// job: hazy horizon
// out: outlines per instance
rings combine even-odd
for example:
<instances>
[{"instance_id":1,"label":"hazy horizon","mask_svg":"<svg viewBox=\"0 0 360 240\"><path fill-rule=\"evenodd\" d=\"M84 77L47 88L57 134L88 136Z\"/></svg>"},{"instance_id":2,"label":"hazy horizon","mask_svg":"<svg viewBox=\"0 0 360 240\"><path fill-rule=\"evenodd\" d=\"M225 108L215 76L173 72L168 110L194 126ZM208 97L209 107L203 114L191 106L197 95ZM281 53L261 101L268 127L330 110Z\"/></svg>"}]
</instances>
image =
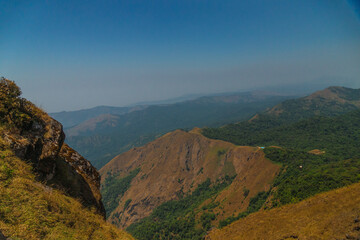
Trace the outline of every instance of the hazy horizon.
<instances>
[{"instance_id":1,"label":"hazy horizon","mask_svg":"<svg viewBox=\"0 0 360 240\"><path fill-rule=\"evenodd\" d=\"M206 94L241 91L292 88L314 89L332 85L337 85L356 88L360 88L360 29L359 6L356 1L328 1L324 0L312 1L209 1L107 1L34 1L5 1L0 3L0 75L15 81L21 88L25 97L50 112L77 110L103 105L124 106L142 102L165 100L191 94Z\"/></svg>"},{"instance_id":2,"label":"hazy horizon","mask_svg":"<svg viewBox=\"0 0 360 240\"><path fill-rule=\"evenodd\" d=\"M284 96L289 96L300 97L305 96L314 92L322 90L328 87L335 86L354 88L360 88L360 86L356 87L355 85L350 84L346 84L346 82L342 82L342 84L323 84L319 83L305 84L307 83L296 85L274 86L267 88L253 88L240 90L228 91L211 92L201 93L194 93L184 94L176 96L172 96L169 98L165 98L151 99L144 101L135 102L127 104L121 105L112 104L106 105L95 105L82 108L67 110L54 111L48 113L70 112L74 111L85 110L100 107L131 107L145 105L156 105L180 103L185 101L194 100L203 97L222 96L252 92L257 92L271 93L275 95L278 94ZM298 88L301 85L302 88Z\"/></svg>"}]
</instances>

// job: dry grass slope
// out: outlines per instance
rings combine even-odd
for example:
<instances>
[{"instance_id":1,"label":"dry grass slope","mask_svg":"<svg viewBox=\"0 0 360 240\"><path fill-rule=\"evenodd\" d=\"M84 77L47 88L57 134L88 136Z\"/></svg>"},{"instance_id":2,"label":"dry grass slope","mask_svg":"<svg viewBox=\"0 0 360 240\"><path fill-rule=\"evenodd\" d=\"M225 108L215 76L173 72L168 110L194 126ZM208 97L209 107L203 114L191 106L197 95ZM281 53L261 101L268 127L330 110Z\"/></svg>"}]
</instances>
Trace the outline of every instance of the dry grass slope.
<instances>
[{"instance_id":1,"label":"dry grass slope","mask_svg":"<svg viewBox=\"0 0 360 240\"><path fill-rule=\"evenodd\" d=\"M177 194L181 192L190 193L208 178L213 182L226 175L231 176L237 175L232 184L216 196L203 204L206 205L216 201L220 204L212 210L218 215L214 223L246 210L250 198L255 196L259 192L268 190L280 167L268 160L259 148L253 147L236 146L227 142L209 139L197 133L195 128L191 133L179 130L171 132L156 140L142 147L133 149L116 157L104 167L100 171L103 181L112 174L124 177L139 167L140 171L132 180L130 187L120 199L118 207L108 216L110 221L121 227L126 227L138 220L150 215L154 208L165 202L178 198ZM249 196L244 197L244 189L250 190ZM127 199L131 199L130 205L124 210Z\"/></svg>"},{"instance_id":2,"label":"dry grass slope","mask_svg":"<svg viewBox=\"0 0 360 240\"><path fill-rule=\"evenodd\" d=\"M237 221L222 229L217 229L210 232L206 238L208 240L218 240L228 239L239 240L244 239L248 240L255 239L276 239L280 240L291 239L313 240L320 239L360 239L360 182L347 187L320 194L296 204L288 205L267 211L262 211L251 215L243 219Z\"/></svg>"},{"instance_id":3,"label":"dry grass slope","mask_svg":"<svg viewBox=\"0 0 360 240\"><path fill-rule=\"evenodd\" d=\"M7 148L5 143L0 138L0 230L6 237L10 237L14 240L21 239L25 239L29 240L36 239L105 239L133 239L130 235L117 229L103 220L102 216L95 213L95 209L91 210L87 209L76 199L66 196L61 191L53 189L35 180L35 176L31 170L31 166L18 158L14 156L13 152Z\"/></svg>"}]
</instances>

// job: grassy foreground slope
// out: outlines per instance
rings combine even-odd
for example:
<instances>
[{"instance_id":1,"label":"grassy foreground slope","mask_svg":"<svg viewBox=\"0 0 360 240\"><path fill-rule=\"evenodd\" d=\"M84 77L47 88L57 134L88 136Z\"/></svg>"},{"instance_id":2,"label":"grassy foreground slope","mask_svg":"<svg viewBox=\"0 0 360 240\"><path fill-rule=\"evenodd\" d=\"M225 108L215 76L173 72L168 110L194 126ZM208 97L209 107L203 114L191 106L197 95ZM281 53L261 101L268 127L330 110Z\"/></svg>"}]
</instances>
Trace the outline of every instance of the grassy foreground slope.
<instances>
[{"instance_id":1,"label":"grassy foreground slope","mask_svg":"<svg viewBox=\"0 0 360 240\"><path fill-rule=\"evenodd\" d=\"M62 131L62 126L30 102L20 97L21 92L14 82L4 78L0 78L0 239L9 238L14 240L25 239L29 240L38 239L133 239L129 235L105 222L105 215L99 189L100 179L98 172L93 168L89 162L72 149L63 143L65 137Z\"/></svg>"},{"instance_id":2,"label":"grassy foreground slope","mask_svg":"<svg viewBox=\"0 0 360 240\"><path fill-rule=\"evenodd\" d=\"M243 134L238 130L234 129L232 133L235 135L237 130L240 134L236 137L231 140L236 143L259 146L279 146L296 149L300 149L308 151L315 149L319 149L327 154L334 155L338 155L349 158L352 157L359 157L360 154L358 150L360 146L360 110L356 110L339 116L331 117L325 117L319 116L300 121L296 123L286 124L269 129L265 129L256 131L252 134L248 135ZM217 139L227 138L227 136L222 128L216 129L204 129L203 132L205 136ZM261 124L257 122L257 128L261 129ZM231 126L227 126L227 131L230 131Z\"/></svg>"},{"instance_id":3,"label":"grassy foreground slope","mask_svg":"<svg viewBox=\"0 0 360 240\"><path fill-rule=\"evenodd\" d=\"M31 166L18 158L14 156L13 152L1 143L0 154L0 229L5 236L14 239L82 239L133 239L130 235L105 222L104 219L93 210L86 208L76 199L66 196L62 191L50 188L35 180L35 176L31 170Z\"/></svg>"},{"instance_id":4,"label":"grassy foreground slope","mask_svg":"<svg viewBox=\"0 0 360 240\"><path fill-rule=\"evenodd\" d=\"M359 219L360 213L360 182L347 187L320 194L296 204L292 204L266 211L261 211L239 220L224 228L211 231L206 238L208 240L217 240L230 239L237 240L244 239L248 240L255 239L360 239L360 223Z\"/></svg>"}]
</instances>

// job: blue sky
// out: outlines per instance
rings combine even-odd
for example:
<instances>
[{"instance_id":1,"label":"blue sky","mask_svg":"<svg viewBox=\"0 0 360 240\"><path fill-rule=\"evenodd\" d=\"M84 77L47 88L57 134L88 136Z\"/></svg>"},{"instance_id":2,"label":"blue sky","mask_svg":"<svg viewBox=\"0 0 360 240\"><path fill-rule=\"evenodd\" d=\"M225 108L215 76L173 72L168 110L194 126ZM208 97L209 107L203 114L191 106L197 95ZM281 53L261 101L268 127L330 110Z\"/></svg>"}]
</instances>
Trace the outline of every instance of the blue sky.
<instances>
[{"instance_id":1,"label":"blue sky","mask_svg":"<svg viewBox=\"0 0 360 240\"><path fill-rule=\"evenodd\" d=\"M185 94L234 91L258 88L268 89L275 86L312 84L316 82L332 85L343 85L351 87L360 87L360 22L358 1L324 0L281 0L207 1L203 0L101 1L71 1L63 0L33 1L1 0L0 7L0 75L13 80L23 89L24 96L49 111L72 110L101 105L121 106L141 101L157 100L175 97Z\"/></svg>"}]
</instances>

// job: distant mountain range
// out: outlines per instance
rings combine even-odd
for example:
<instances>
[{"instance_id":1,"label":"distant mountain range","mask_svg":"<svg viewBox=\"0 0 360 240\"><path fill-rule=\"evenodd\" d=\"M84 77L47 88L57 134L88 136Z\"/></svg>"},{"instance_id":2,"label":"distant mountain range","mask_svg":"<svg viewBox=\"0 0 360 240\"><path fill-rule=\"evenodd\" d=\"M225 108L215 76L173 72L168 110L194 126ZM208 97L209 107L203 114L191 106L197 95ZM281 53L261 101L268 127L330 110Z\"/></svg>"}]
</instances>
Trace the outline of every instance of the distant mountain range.
<instances>
[{"instance_id":1,"label":"distant mountain range","mask_svg":"<svg viewBox=\"0 0 360 240\"><path fill-rule=\"evenodd\" d=\"M90 119L97 117L104 114L111 114L120 115L128 113L133 111L140 110L146 108L146 106L142 106L138 105L140 106L126 107L118 107L104 106L100 106L88 109L73 111L65 111L54 113L50 113L49 115L54 118L61 122L64 128L70 128Z\"/></svg>"},{"instance_id":2,"label":"distant mountain range","mask_svg":"<svg viewBox=\"0 0 360 240\"><path fill-rule=\"evenodd\" d=\"M315 147L323 142L315 141L319 136L330 135L333 127L337 122L339 118L329 119L323 118L337 116L360 109L360 89L355 89L340 87L330 87L324 90L316 92L306 97L285 101L262 113L255 116L250 120L224 126L220 128L206 128L202 130L203 135L211 138L225 140L240 145L279 145L291 147L296 147L292 143L297 139L302 138L305 144L313 143ZM308 130L311 126L312 139L305 139L303 130ZM350 122L346 123L344 118L340 116L339 120L342 121L339 125L342 130L341 124L351 125L356 124L357 121L353 123ZM321 129L321 126L326 126L326 129ZM299 137L296 137L296 133L299 133ZM353 117L358 115L354 112ZM309 119L313 117L319 117L317 118ZM327 133L321 132L322 131L327 131Z\"/></svg>"},{"instance_id":3,"label":"distant mountain range","mask_svg":"<svg viewBox=\"0 0 360 240\"><path fill-rule=\"evenodd\" d=\"M138 102L124 107L104 106L99 106L91 108L72 111L63 111L59 112L49 113L49 115L61 122L64 128L70 128L75 126L85 121L99 116L105 114L122 115L130 112L144 109L149 106L156 105L166 105L173 104L181 102L188 101L203 97L218 96L224 96L238 94L238 93L217 93L212 94L191 94L185 95L178 97L169 99L154 101L150 101ZM280 93L276 95L281 95ZM294 95L293 93L289 95Z\"/></svg>"},{"instance_id":4,"label":"distant mountain range","mask_svg":"<svg viewBox=\"0 0 360 240\"><path fill-rule=\"evenodd\" d=\"M65 129L68 144L76 149L94 164L98 168L100 168L117 155L134 147L143 145L170 131L181 128L186 129L190 129L194 127L215 126L220 126L227 123L235 122L250 118L256 113L263 111L277 103L295 96L286 96L279 94L256 91L233 94L201 97L196 99L173 104L156 105L125 108L101 107L82 111L58 113L52 116L59 120L64 119L69 125L81 119L88 119L83 122L73 127Z\"/></svg>"}]
</instances>

